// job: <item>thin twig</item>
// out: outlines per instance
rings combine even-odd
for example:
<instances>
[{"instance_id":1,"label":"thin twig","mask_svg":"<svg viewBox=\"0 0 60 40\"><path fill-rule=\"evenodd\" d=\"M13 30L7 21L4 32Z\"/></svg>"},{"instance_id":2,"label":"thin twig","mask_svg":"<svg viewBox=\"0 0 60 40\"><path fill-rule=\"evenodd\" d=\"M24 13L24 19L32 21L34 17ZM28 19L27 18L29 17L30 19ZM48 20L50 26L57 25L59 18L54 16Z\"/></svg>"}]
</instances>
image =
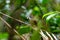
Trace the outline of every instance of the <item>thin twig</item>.
<instances>
[{"instance_id":1,"label":"thin twig","mask_svg":"<svg viewBox=\"0 0 60 40\"><path fill-rule=\"evenodd\" d=\"M7 17L17 21L21 23L28 25L26 26L31 26L31 24L26 23L18 19L16 19L12 17L1 12L0 13L1 14ZM35 30L33 27L32 28Z\"/></svg>"},{"instance_id":2,"label":"thin twig","mask_svg":"<svg viewBox=\"0 0 60 40\"><path fill-rule=\"evenodd\" d=\"M24 24L31 25L18 19L16 19L12 17L1 12L0 13L1 14L7 17L17 21Z\"/></svg>"},{"instance_id":3,"label":"thin twig","mask_svg":"<svg viewBox=\"0 0 60 40\"><path fill-rule=\"evenodd\" d=\"M11 29L12 28L1 16L0 18L8 27L9 28Z\"/></svg>"},{"instance_id":4,"label":"thin twig","mask_svg":"<svg viewBox=\"0 0 60 40\"><path fill-rule=\"evenodd\" d=\"M9 29L12 29L11 25L5 21L1 16L0 18L5 24L6 24ZM24 38L14 29L12 30L20 37L24 40L26 39Z\"/></svg>"}]
</instances>

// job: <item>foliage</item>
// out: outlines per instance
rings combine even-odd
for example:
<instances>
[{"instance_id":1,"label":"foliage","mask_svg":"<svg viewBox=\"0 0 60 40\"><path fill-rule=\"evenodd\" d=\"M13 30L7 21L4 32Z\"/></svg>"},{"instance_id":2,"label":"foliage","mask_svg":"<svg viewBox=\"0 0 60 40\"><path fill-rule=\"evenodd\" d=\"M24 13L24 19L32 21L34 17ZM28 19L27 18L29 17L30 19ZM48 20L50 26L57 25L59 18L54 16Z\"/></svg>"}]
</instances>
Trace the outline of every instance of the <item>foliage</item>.
<instances>
[{"instance_id":1,"label":"foliage","mask_svg":"<svg viewBox=\"0 0 60 40\"><path fill-rule=\"evenodd\" d=\"M41 32L41 30L46 31L50 32L48 33L53 33L58 35L59 33L60 35L60 0L59 2L56 0L0 0L0 19L1 23L0 24L2 24L0 28L3 30L0 32L4 32L5 29L5 32L9 33L7 34L4 33L2 37L2 34L0 34L0 39L7 38L9 39L7 40L13 40L14 36L17 35L19 36L18 38L18 40L20 36L20 38L21 39L22 38L23 40L26 36L23 36L29 33L30 36L27 36L28 37L30 38L27 40L41 40L40 30ZM13 35L12 36L12 37L9 36Z\"/></svg>"},{"instance_id":2,"label":"foliage","mask_svg":"<svg viewBox=\"0 0 60 40\"><path fill-rule=\"evenodd\" d=\"M0 40L7 40L8 36L8 34L6 33L0 33ZM2 35L3 35L3 36L2 37Z\"/></svg>"}]
</instances>

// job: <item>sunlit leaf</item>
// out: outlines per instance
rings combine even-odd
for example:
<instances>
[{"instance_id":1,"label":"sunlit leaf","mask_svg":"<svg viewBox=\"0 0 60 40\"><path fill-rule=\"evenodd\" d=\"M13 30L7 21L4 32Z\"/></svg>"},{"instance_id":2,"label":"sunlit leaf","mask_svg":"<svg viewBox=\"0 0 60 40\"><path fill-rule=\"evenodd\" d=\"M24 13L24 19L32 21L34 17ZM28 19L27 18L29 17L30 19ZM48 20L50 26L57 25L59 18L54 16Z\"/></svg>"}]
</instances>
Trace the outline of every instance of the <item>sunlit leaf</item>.
<instances>
[{"instance_id":1,"label":"sunlit leaf","mask_svg":"<svg viewBox=\"0 0 60 40\"><path fill-rule=\"evenodd\" d=\"M8 36L8 34L6 33L0 33L0 39L2 40L4 40L2 39L7 40Z\"/></svg>"},{"instance_id":2,"label":"sunlit leaf","mask_svg":"<svg viewBox=\"0 0 60 40\"><path fill-rule=\"evenodd\" d=\"M33 13L31 14L35 15L39 15L40 13L39 7L35 6L33 9Z\"/></svg>"},{"instance_id":3,"label":"sunlit leaf","mask_svg":"<svg viewBox=\"0 0 60 40\"><path fill-rule=\"evenodd\" d=\"M44 14L42 18L43 18L49 15L54 14L54 12L50 12L45 14Z\"/></svg>"},{"instance_id":4,"label":"sunlit leaf","mask_svg":"<svg viewBox=\"0 0 60 40\"><path fill-rule=\"evenodd\" d=\"M48 21L57 14L53 14L49 15L46 19L46 21Z\"/></svg>"}]
</instances>

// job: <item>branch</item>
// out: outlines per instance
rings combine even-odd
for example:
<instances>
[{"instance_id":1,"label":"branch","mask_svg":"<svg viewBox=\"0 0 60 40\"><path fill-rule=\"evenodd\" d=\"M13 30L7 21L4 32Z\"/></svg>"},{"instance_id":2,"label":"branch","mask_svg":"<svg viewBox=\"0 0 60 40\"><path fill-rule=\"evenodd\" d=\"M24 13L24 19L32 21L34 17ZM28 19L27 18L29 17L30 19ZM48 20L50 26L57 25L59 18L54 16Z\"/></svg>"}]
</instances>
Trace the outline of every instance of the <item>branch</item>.
<instances>
[{"instance_id":1,"label":"branch","mask_svg":"<svg viewBox=\"0 0 60 40\"><path fill-rule=\"evenodd\" d=\"M12 29L11 25L5 21L1 16L0 18L7 26L7 28ZM14 29L12 30L20 37L24 40L26 39L24 38Z\"/></svg>"},{"instance_id":2,"label":"branch","mask_svg":"<svg viewBox=\"0 0 60 40\"><path fill-rule=\"evenodd\" d=\"M3 15L16 21L27 25L31 25L18 19L16 19L12 17L1 12L0 13L1 14Z\"/></svg>"}]
</instances>

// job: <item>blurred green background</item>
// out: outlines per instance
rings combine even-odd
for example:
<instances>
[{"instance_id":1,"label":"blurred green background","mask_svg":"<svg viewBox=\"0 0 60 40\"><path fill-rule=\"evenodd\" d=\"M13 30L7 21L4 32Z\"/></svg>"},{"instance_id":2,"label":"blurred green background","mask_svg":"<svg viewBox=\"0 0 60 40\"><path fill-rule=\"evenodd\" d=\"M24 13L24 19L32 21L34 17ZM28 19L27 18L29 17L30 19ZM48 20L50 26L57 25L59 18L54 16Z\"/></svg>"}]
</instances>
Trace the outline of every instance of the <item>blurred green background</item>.
<instances>
[{"instance_id":1,"label":"blurred green background","mask_svg":"<svg viewBox=\"0 0 60 40\"><path fill-rule=\"evenodd\" d=\"M0 40L23 40L23 38L24 36L26 40L41 40L41 35L39 33L41 29L49 32L50 33L54 33L60 40L60 0L0 0Z\"/></svg>"}]
</instances>

